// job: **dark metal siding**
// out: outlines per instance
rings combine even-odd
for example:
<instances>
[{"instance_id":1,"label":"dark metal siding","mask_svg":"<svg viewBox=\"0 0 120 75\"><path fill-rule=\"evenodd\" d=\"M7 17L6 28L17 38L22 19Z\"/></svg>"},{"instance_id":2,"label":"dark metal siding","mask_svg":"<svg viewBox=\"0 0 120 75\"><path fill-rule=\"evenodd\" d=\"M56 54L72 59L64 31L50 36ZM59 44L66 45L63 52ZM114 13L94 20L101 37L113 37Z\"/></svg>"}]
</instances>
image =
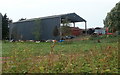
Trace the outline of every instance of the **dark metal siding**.
<instances>
[{"instance_id":1,"label":"dark metal siding","mask_svg":"<svg viewBox=\"0 0 120 75\"><path fill-rule=\"evenodd\" d=\"M20 35L21 40L33 40L34 38L33 34L31 33L33 32L32 29L34 26L34 22L30 21L31 22L27 22L19 23L17 24L17 28L18 32L17 30L19 37ZM22 35L22 39L21 37Z\"/></svg>"},{"instance_id":2,"label":"dark metal siding","mask_svg":"<svg viewBox=\"0 0 120 75\"><path fill-rule=\"evenodd\" d=\"M42 35L42 39L44 40L53 39L57 39L55 40L60 39L60 36L56 37L53 36L53 31L56 25L59 29L60 27L60 18L58 17L55 18L43 19L42 22L42 28L43 30Z\"/></svg>"},{"instance_id":3,"label":"dark metal siding","mask_svg":"<svg viewBox=\"0 0 120 75\"><path fill-rule=\"evenodd\" d=\"M33 40L32 29L34 26L32 25L34 25L32 21L30 22L26 22L16 23L10 26L14 26L13 27L9 29L13 30L11 32L12 36L13 34L12 38L16 40Z\"/></svg>"},{"instance_id":4,"label":"dark metal siding","mask_svg":"<svg viewBox=\"0 0 120 75\"><path fill-rule=\"evenodd\" d=\"M10 28L11 26L10 30L10 34L11 38L15 39L16 40L37 40L35 37L35 35L33 35L34 29L36 25L36 24L35 20L31 20L33 21L28 21L20 22L16 23L18 22L11 24ZM53 31L55 26L57 26L59 29L60 25L60 18L59 17L55 17L55 18L42 19L40 20L41 22L40 23L41 27L40 25L41 29L40 27L41 31L40 29L41 36L40 34L40 40L56 39L58 39L56 40L60 39L60 36L56 37L53 36ZM13 37L12 35L17 35Z\"/></svg>"}]
</instances>

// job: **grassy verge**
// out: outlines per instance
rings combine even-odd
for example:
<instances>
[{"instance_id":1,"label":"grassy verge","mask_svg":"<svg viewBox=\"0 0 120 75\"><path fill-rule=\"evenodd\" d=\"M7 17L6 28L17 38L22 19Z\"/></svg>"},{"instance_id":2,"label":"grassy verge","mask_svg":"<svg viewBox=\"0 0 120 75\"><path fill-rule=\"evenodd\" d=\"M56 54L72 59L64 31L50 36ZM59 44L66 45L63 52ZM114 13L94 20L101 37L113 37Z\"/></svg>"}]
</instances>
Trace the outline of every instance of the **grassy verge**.
<instances>
[{"instance_id":1,"label":"grassy verge","mask_svg":"<svg viewBox=\"0 0 120 75\"><path fill-rule=\"evenodd\" d=\"M2 54L3 52L3 57L9 57L3 59L3 72L6 73L47 73L78 73L82 72L95 73L118 73L118 38L120 37L111 36L109 37L105 36L101 36L99 37L89 37L81 38L77 40L72 41L74 40L67 41L60 43L59 42L54 45L56 46L52 49L54 50L52 54L50 54L51 47L53 43L48 43L42 42L44 43L25 42L3 42L3 47ZM100 40L100 42L97 41Z\"/></svg>"}]
</instances>

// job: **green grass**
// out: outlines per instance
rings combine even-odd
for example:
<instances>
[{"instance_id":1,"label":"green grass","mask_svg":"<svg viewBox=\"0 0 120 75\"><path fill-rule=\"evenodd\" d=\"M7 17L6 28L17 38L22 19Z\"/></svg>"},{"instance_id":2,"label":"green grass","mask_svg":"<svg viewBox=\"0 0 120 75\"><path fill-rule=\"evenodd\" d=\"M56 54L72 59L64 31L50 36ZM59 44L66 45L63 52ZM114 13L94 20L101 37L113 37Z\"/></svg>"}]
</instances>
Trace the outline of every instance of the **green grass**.
<instances>
[{"instance_id":1,"label":"green grass","mask_svg":"<svg viewBox=\"0 0 120 75\"><path fill-rule=\"evenodd\" d=\"M82 40L71 40L60 43L59 42L55 43L55 47L53 48L53 52L54 53L50 54L52 43L40 42L42 43L26 42L7 42L3 41L2 48L3 46L2 52L2 56L5 57L11 57L7 59L4 59L2 60L6 62L4 63L3 64L3 72L6 73L26 73L24 72L33 73L74 73L86 72L91 73L118 73L118 40L119 36L113 36L105 37L107 36L103 36L101 37L91 37L79 38ZM97 42L97 40L100 40L100 43Z\"/></svg>"}]
</instances>

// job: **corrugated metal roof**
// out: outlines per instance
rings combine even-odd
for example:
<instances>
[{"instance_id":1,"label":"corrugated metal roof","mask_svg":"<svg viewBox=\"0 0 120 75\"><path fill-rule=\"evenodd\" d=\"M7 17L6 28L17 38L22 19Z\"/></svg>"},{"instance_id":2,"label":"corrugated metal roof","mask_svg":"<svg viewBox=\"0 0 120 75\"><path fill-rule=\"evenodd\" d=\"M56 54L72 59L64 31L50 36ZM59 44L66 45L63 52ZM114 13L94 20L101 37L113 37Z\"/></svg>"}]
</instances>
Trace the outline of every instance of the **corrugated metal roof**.
<instances>
[{"instance_id":1,"label":"corrugated metal roof","mask_svg":"<svg viewBox=\"0 0 120 75\"><path fill-rule=\"evenodd\" d=\"M75 13L69 13L67 14L63 14L50 16L44 17L34 18L20 21L14 22L15 23L23 22L36 20L37 19L47 19L51 18L60 17L62 19L66 19L66 18L71 22L85 22L87 21Z\"/></svg>"}]
</instances>

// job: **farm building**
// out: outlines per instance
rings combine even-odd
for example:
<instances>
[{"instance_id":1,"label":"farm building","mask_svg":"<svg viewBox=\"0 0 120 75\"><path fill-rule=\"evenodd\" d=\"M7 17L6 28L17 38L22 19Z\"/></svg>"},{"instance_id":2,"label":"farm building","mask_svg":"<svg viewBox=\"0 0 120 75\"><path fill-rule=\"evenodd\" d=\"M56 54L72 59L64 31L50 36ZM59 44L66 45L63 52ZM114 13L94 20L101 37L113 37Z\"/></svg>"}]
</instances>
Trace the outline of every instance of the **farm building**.
<instances>
[{"instance_id":1,"label":"farm building","mask_svg":"<svg viewBox=\"0 0 120 75\"><path fill-rule=\"evenodd\" d=\"M45 40L54 39L59 40L61 36L59 35L61 35L60 32L60 26L65 18L66 19L69 21L69 22L74 24L74 28L75 27L75 23L78 22L85 22L85 28L87 31L86 21L75 13L71 13L67 14L57 15L52 16L44 17L29 19L16 22L15 22L11 24L10 25L9 35L10 39L19 40Z\"/></svg>"},{"instance_id":2,"label":"farm building","mask_svg":"<svg viewBox=\"0 0 120 75\"><path fill-rule=\"evenodd\" d=\"M2 14L0 12L0 40L2 40Z\"/></svg>"}]
</instances>

